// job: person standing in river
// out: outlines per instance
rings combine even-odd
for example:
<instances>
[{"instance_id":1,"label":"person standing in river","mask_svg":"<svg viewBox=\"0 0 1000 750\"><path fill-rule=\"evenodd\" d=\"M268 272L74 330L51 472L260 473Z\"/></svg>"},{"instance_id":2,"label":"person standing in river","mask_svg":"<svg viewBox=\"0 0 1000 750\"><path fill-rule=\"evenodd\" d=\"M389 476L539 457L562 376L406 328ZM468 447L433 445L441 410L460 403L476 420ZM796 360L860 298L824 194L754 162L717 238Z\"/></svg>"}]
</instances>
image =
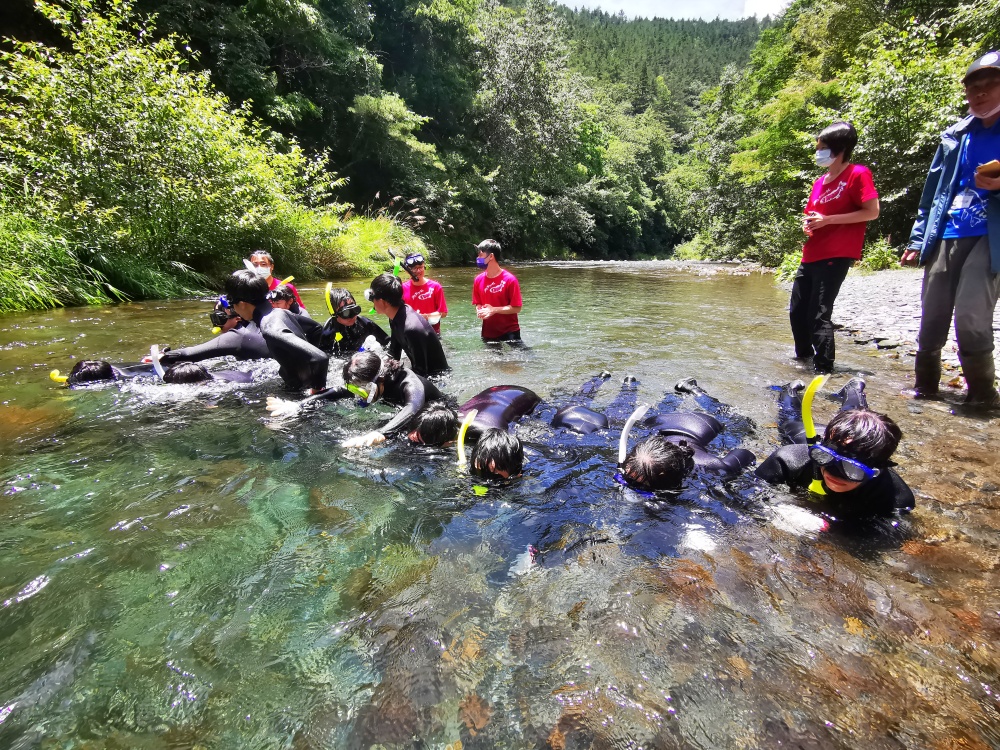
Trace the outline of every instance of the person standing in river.
<instances>
[{"instance_id":1,"label":"person standing in river","mask_svg":"<svg viewBox=\"0 0 1000 750\"><path fill-rule=\"evenodd\" d=\"M871 172L867 167L849 161L858 139L854 126L848 122L836 122L820 132L816 144L815 162L818 166L827 168L826 173L815 181L805 209L803 228L807 236L800 265L795 275L790 300L789 315L797 359L812 358L815 371L822 373L832 373L835 357L835 344L832 320L833 306L842 284L852 264L861 258L867 222L879 216L879 203Z\"/></svg>"},{"instance_id":2,"label":"person standing in river","mask_svg":"<svg viewBox=\"0 0 1000 750\"><path fill-rule=\"evenodd\" d=\"M922 193L917 215L901 264L925 266L921 298L922 310L915 366L915 387L906 393L917 398L933 398L938 394L941 371L941 351L946 342L953 313L959 358L967 386L966 403L992 408L1000 407L1000 396L995 387L993 316L1000 291L1000 165L996 160L1000 159L1000 53L992 51L973 61L962 80L971 114L943 132Z\"/></svg>"},{"instance_id":3,"label":"person standing in river","mask_svg":"<svg viewBox=\"0 0 1000 750\"><path fill-rule=\"evenodd\" d=\"M481 335L484 342L520 342L521 338L518 316L523 304L518 280L513 274L501 267L498 261L501 251L500 243L492 239L486 239L477 245L477 266L485 270L474 279L472 299L477 311L477 317L482 320Z\"/></svg>"},{"instance_id":4,"label":"person standing in river","mask_svg":"<svg viewBox=\"0 0 1000 750\"><path fill-rule=\"evenodd\" d=\"M435 332L440 335L440 322L448 313L444 292L440 283L426 277L425 268L425 259L422 253L410 253L403 261L402 266L411 278L403 283L403 300L426 319L432 326Z\"/></svg>"},{"instance_id":5,"label":"person standing in river","mask_svg":"<svg viewBox=\"0 0 1000 750\"><path fill-rule=\"evenodd\" d=\"M260 250L256 250L251 253L249 262L253 265L256 273L267 281L269 290L275 290L282 282L274 276L274 260L270 253ZM291 282L283 285L291 292L300 309L294 312L298 314L304 314L308 317L308 313L295 286Z\"/></svg>"}]
</instances>

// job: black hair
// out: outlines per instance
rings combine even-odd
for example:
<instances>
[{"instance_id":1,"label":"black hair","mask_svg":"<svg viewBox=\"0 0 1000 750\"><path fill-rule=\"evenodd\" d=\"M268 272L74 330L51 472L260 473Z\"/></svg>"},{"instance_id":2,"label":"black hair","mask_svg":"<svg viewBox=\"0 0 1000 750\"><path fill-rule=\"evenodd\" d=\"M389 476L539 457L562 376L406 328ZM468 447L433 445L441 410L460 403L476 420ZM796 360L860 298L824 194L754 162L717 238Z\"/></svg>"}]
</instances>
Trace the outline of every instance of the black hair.
<instances>
[{"instance_id":1,"label":"black hair","mask_svg":"<svg viewBox=\"0 0 1000 750\"><path fill-rule=\"evenodd\" d=\"M843 121L833 123L822 131L817 139L829 148L832 156L842 155L845 162L849 160L858 141L858 135L856 130L850 122Z\"/></svg>"},{"instance_id":2,"label":"black hair","mask_svg":"<svg viewBox=\"0 0 1000 750\"><path fill-rule=\"evenodd\" d=\"M369 351L355 353L343 366L343 378L346 383L361 383L374 382L378 379L379 375L388 376L403 368L403 366L399 361L392 359L383 360L377 353Z\"/></svg>"},{"instance_id":3,"label":"black hair","mask_svg":"<svg viewBox=\"0 0 1000 750\"><path fill-rule=\"evenodd\" d=\"M179 384L186 384L203 382L213 380L212 376L204 366L195 362L180 362L167 368L163 376L164 383Z\"/></svg>"},{"instance_id":4,"label":"black hair","mask_svg":"<svg viewBox=\"0 0 1000 750\"><path fill-rule=\"evenodd\" d=\"M372 281L371 286L373 300L378 299L382 300L393 307L401 307L403 303L403 297L402 284L398 278L390 273L386 272L379 275Z\"/></svg>"},{"instance_id":5,"label":"black hair","mask_svg":"<svg viewBox=\"0 0 1000 750\"><path fill-rule=\"evenodd\" d=\"M897 424L887 415L870 410L854 409L838 412L827 425L822 443L828 444L839 453L859 461L873 468L883 468L887 466L901 439L902 433Z\"/></svg>"},{"instance_id":6,"label":"black hair","mask_svg":"<svg viewBox=\"0 0 1000 750\"><path fill-rule=\"evenodd\" d=\"M345 305L356 304L355 297L345 288L339 287L335 287L330 289L330 302L335 314Z\"/></svg>"},{"instance_id":7,"label":"black hair","mask_svg":"<svg viewBox=\"0 0 1000 750\"><path fill-rule=\"evenodd\" d=\"M269 265L274 266L274 261L272 256L269 252L262 250L255 250L250 253L249 258L252 262L253 257L258 256L264 257L269 263Z\"/></svg>"},{"instance_id":8,"label":"black hair","mask_svg":"<svg viewBox=\"0 0 1000 750\"><path fill-rule=\"evenodd\" d=\"M483 252L487 254L493 254L498 261L501 255L501 246L499 242L493 239L485 239L477 245L477 252Z\"/></svg>"},{"instance_id":9,"label":"black hair","mask_svg":"<svg viewBox=\"0 0 1000 750\"><path fill-rule=\"evenodd\" d=\"M490 428L483 432L473 449L470 460L470 469L473 474L483 477L503 478L499 471L506 472L509 478L521 474L523 463L523 447L521 442L518 438L499 428Z\"/></svg>"},{"instance_id":10,"label":"black hair","mask_svg":"<svg viewBox=\"0 0 1000 750\"><path fill-rule=\"evenodd\" d=\"M694 451L686 441L673 442L660 435L654 435L636 444L626 457L621 467L622 476L631 487L644 490L679 490L684 478L694 469Z\"/></svg>"},{"instance_id":11,"label":"black hair","mask_svg":"<svg viewBox=\"0 0 1000 750\"><path fill-rule=\"evenodd\" d=\"M114 371L110 363L102 360L81 360L74 365L66 381L68 385L73 385L81 383L93 382L116 379Z\"/></svg>"},{"instance_id":12,"label":"black hair","mask_svg":"<svg viewBox=\"0 0 1000 750\"><path fill-rule=\"evenodd\" d=\"M422 444L439 446L457 439L460 426L460 422L457 412L445 403L439 402L432 402L417 415L414 431Z\"/></svg>"},{"instance_id":13,"label":"black hair","mask_svg":"<svg viewBox=\"0 0 1000 750\"><path fill-rule=\"evenodd\" d=\"M285 301L295 303L297 308L297 301L294 294L287 284L282 284L270 291L270 296L273 301Z\"/></svg>"},{"instance_id":14,"label":"black hair","mask_svg":"<svg viewBox=\"0 0 1000 750\"><path fill-rule=\"evenodd\" d=\"M269 291L268 284L266 279L247 269L243 269L234 272L226 281L225 286L226 295L232 305L241 302L246 302L256 306L265 301Z\"/></svg>"}]
</instances>

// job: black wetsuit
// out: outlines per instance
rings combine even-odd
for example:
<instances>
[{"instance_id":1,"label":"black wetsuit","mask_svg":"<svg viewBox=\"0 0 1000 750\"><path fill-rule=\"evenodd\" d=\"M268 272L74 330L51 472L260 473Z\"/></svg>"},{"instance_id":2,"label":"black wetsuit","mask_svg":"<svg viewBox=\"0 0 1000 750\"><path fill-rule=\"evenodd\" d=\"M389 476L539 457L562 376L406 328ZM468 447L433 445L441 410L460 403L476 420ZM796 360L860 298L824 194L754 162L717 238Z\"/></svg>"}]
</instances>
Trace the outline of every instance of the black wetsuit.
<instances>
[{"instance_id":1,"label":"black wetsuit","mask_svg":"<svg viewBox=\"0 0 1000 750\"><path fill-rule=\"evenodd\" d=\"M268 301L255 306L254 320L267 344L270 356L280 364L279 374L290 388L309 388L318 390L325 387L329 360L328 355L318 347L323 328L320 324L313 320L282 309L273 308Z\"/></svg>"},{"instance_id":2,"label":"black wetsuit","mask_svg":"<svg viewBox=\"0 0 1000 750\"><path fill-rule=\"evenodd\" d=\"M459 413L462 418L475 408L478 412L469 430L479 433L491 428L507 430L512 422L530 413L541 399L533 392L525 388L511 385L499 385L490 387L470 399L459 408Z\"/></svg>"},{"instance_id":3,"label":"black wetsuit","mask_svg":"<svg viewBox=\"0 0 1000 750\"><path fill-rule=\"evenodd\" d=\"M408 355L412 371L423 376L431 376L449 369L440 338L426 319L410 307L404 304L390 321L390 340L388 351L390 357L399 360L403 351Z\"/></svg>"},{"instance_id":4,"label":"black wetsuit","mask_svg":"<svg viewBox=\"0 0 1000 750\"><path fill-rule=\"evenodd\" d=\"M331 316L323 326L319 347L333 356L340 358L349 357L358 350L369 335L374 336L378 343L384 347L388 344L390 338L378 324L364 316L358 316L354 324L349 326L339 323L336 316ZM339 332L342 338L338 341L336 337Z\"/></svg>"},{"instance_id":5,"label":"black wetsuit","mask_svg":"<svg viewBox=\"0 0 1000 750\"><path fill-rule=\"evenodd\" d=\"M442 394L434 384L406 367L401 367L382 379L383 390L381 396L382 401L402 407L400 411L378 431L386 435L403 430L429 402L443 399ZM354 397L345 387L328 389L305 400L302 404L313 403L323 400L336 400Z\"/></svg>"},{"instance_id":6,"label":"black wetsuit","mask_svg":"<svg viewBox=\"0 0 1000 750\"><path fill-rule=\"evenodd\" d=\"M827 488L827 495L820 496L819 503L823 511L836 518L846 520L877 516L888 516L897 511L909 511L915 506L915 499L912 491L893 469L886 468L876 477L865 482L850 492L834 493ZM780 447L756 469L755 474L769 484L785 484L792 488L807 488L814 479L822 479L820 468L808 457L809 445L793 444Z\"/></svg>"},{"instance_id":7,"label":"black wetsuit","mask_svg":"<svg viewBox=\"0 0 1000 750\"><path fill-rule=\"evenodd\" d=\"M181 362L196 362L216 357L232 356L238 360L248 360L269 358L270 354L266 343L257 326L252 323L242 323L210 340L198 345L168 351L162 355L160 361L165 367Z\"/></svg>"}]
</instances>

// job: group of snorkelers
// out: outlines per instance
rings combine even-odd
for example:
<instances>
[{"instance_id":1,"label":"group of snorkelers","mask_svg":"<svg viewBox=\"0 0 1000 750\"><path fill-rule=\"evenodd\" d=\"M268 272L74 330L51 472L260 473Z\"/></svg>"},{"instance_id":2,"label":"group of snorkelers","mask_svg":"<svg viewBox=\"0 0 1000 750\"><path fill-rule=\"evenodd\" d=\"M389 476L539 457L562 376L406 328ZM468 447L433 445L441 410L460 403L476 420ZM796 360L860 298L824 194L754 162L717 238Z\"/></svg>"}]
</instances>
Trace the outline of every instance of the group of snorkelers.
<instances>
[{"instance_id":1,"label":"group of snorkelers","mask_svg":"<svg viewBox=\"0 0 1000 750\"><path fill-rule=\"evenodd\" d=\"M344 441L344 448L372 446L401 435L415 443L432 446L456 445L463 461L466 441L472 445L468 461L469 471L480 477L505 480L522 474L525 447L511 429L542 402L530 389L511 385L490 387L458 407L443 394L434 380L449 367L436 329L442 316L418 312L405 301L398 272L378 275L364 295L377 312L389 318L390 334L365 315L349 290L327 286L328 319L323 325L311 318L294 287L273 277L274 262L269 253L255 252L244 269L232 273L210 317L219 335L204 344L160 352L154 346L150 363L118 368L102 361L78 361L67 380L70 385L156 373L165 383L195 383L218 379L248 383L250 374L233 371L211 372L199 362L228 355L238 360L274 359L287 388L305 392L305 398L297 401L269 397L267 408L273 417L286 419L322 402L355 399L362 407L380 401L400 408L381 428ZM885 516L914 507L913 493L894 470L891 459L902 435L892 418L868 408L862 380L852 379L837 395L843 407L820 434L811 420L812 399L826 378L818 378L809 385L791 384L782 388L779 403L779 429L785 443L754 470L757 477L769 483L807 489L824 502L826 511L838 518ZM620 395L604 414L592 408L594 393L611 375L603 373L587 382L550 420L553 429L586 436L620 430L616 481L633 492L649 495L677 492L695 470L727 478L736 476L757 462L751 451L730 445L722 436L726 428L719 417L729 411L689 378L675 385L676 392L693 397L700 410L681 412L648 406L635 406L635 379L626 378ZM342 386L326 387L330 358L343 359ZM491 240L477 246L478 258L495 264L500 245ZM413 254L400 265L409 272L424 265L423 255ZM649 433L628 449L629 435L638 425ZM715 454L719 446L732 448L724 455Z\"/></svg>"}]
</instances>

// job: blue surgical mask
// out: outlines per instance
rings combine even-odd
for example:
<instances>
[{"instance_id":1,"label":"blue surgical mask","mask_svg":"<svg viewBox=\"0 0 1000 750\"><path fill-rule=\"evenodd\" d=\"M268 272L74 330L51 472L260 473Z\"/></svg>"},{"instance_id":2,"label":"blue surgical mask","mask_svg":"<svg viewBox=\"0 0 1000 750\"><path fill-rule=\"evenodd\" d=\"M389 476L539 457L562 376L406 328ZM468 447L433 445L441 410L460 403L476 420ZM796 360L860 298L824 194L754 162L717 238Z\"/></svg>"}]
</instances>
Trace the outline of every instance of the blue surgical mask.
<instances>
[{"instance_id":1,"label":"blue surgical mask","mask_svg":"<svg viewBox=\"0 0 1000 750\"><path fill-rule=\"evenodd\" d=\"M477 267L482 268L486 268L488 264L487 260L485 258L477 257L476 262Z\"/></svg>"},{"instance_id":2,"label":"blue surgical mask","mask_svg":"<svg viewBox=\"0 0 1000 750\"><path fill-rule=\"evenodd\" d=\"M835 161L835 157L832 154L830 149L823 149L815 151L815 163L821 167L828 167Z\"/></svg>"}]
</instances>

